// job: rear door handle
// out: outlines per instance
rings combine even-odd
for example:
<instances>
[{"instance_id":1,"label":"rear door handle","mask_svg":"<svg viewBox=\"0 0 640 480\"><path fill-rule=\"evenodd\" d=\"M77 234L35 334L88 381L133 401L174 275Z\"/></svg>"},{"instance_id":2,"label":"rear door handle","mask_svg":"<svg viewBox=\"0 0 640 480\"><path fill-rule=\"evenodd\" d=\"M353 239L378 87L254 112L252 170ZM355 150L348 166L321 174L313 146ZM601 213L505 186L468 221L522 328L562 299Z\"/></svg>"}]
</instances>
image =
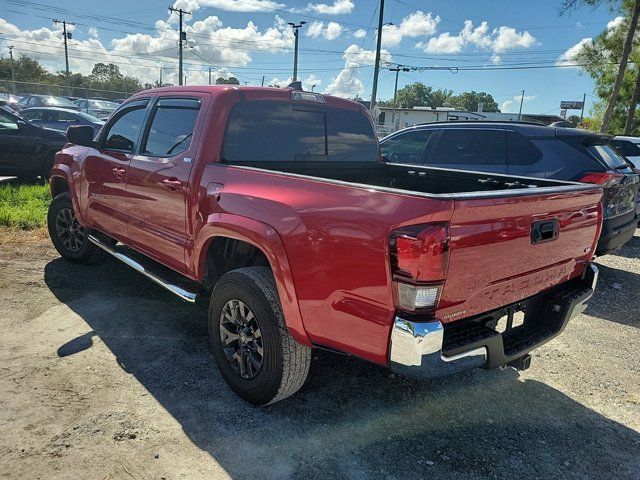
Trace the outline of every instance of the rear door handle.
<instances>
[{"instance_id":1,"label":"rear door handle","mask_svg":"<svg viewBox=\"0 0 640 480\"><path fill-rule=\"evenodd\" d=\"M163 179L161 183L166 187L171 190L178 190L182 189L183 185L181 181L176 179Z\"/></svg>"},{"instance_id":2,"label":"rear door handle","mask_svg":"<svg viewBox=\"0 0 640 480\"><path fill-rule=\"evenodd\" d=\"M116 177L121 178L125 175L126 171L124 168L118 167L116 167L111 170Z\"/></svg>"}]
</instances>

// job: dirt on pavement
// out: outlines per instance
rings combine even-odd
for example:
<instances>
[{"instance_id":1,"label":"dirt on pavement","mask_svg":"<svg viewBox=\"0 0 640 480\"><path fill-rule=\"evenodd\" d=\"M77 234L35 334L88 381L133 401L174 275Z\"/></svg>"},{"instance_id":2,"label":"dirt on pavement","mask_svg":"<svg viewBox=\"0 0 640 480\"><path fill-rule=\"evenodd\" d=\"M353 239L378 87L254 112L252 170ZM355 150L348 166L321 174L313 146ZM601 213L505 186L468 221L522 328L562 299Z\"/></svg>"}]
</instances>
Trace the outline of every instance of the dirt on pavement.
<instances>
[{"instance_id":1,"label":"dirt on pavement","mask_svg":"<svg viewBox=\"0 0 640 480\"><path fill-rule=\"evenodd\" d=\"M71 264L59 258L43 232L0 232L0 479L198 479L202 478L407 479L419 478L458 479L640 479L640 233L621 251L598 260L601 274L597 292L586 313L572 320L561 336L534 352L532 366L527 372L478 370L430 382L415 382L391 375L388 370L349 357L322 352L314 353L310 375L302 390L292 398L263 409L245 404L226 387L213 361L208 342L204 305L186 305L114 259L89 267Z\"/></svg>"}]
</instances>

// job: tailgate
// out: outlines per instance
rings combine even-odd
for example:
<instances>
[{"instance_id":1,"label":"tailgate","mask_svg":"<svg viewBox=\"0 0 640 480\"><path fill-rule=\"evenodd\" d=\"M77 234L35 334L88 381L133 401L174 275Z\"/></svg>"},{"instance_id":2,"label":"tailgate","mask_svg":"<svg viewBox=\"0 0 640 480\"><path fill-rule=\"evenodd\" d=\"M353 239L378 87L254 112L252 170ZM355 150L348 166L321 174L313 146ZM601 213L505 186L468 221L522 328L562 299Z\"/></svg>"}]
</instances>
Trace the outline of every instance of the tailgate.
<instances>
[{"instance_id":1,"label":"tailgate","mask_svg":"<svg viewBox=\"0 0 640 480\"><path fill-rule=\"evenodd\" d=\"M497 198L457 199L450 223L450 256L446 282L442 291L436 316L445 323L492 310L521 300L580 275L586 262L591 258L600 232L601 216L601 189L596 188L588 190L548 193Z\"/></svg>"}]
</instances>

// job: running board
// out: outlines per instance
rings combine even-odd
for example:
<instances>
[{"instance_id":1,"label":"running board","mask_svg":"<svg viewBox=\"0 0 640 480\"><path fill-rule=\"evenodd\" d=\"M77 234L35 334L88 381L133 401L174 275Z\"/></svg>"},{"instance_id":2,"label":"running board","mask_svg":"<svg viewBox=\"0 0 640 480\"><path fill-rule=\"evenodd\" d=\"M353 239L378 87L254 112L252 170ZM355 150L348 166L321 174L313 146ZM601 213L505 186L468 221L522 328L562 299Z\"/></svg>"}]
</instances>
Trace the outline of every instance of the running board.
<instances>
[{"instance_id":1,"label":"running board","mask_svg":"<svg viewBox=\"0 0 640 480\"><path fill-rule=\"evenodd\" d=\"M176 284L176 282L164 278L157 273L153 272L147 267L137 260L125 254L106 244L93 235L89 235L88 240L108 253L151 280L162 287L176 295L187 302L194 303L198 294L188 290Z\"/></svg>"}]
</instances>

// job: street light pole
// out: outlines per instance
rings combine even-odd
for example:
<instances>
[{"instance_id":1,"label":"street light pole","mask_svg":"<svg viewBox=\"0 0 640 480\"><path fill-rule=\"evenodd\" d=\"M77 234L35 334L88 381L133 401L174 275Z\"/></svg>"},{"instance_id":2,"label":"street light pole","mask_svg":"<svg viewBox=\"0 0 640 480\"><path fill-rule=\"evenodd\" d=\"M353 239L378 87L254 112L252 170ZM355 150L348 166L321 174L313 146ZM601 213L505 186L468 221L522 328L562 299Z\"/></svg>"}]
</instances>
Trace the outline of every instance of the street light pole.
<instances>
[{"instance_id":1,"label":"street light pole","mask_svg":"<svg viewBox=\"0 0 640 480\"><path fill-rule=\"evenodd\" d=\"M299 29L308 22L302 21L297 24L291 22L287 23L294 29L294 37L295 41L294 56L293 75L292 82L297 82L297 74L298 56L299 34Z\"/></svg>"},{"instance_id":2,"label":"street light pole","mask_svg":"<svg viewBox=\"0 0 640 480\"><path fill-rule=\"evenodd\" d=\"M72 34L69 32L67 32L67 26L70 25L70 26L75 25L73 22L68 22L65 20L61 20L53 19L54 24L62 24L63 28L64 49L65 55L65 73L67 81L68 86L70 86L69 81L70 83L70 75L68 55L68 40L72 38Z\"/></svg>"},{"instance_id":3,"label":"street light pole","mask_svg":"<svg viewBox=\"0 0 640 480\"><path fill-rule=\"evenodd\" d=\"M179 85L183 85L183 42L186 41L186 32L183 31L183 16L186 14L191 16L191 12L180 9L182 8L177 9L171 6L170 6L168 11L178 13L179 17L179 71L178 73Z\"/></svg>"},{"instance_id":4,"label":"street light pole","mask_svg":"<svg viewBox=\"0 0 640 480\"><path fill-rule=\"evenodd\" d=\"M379 71L381 48L382 34L384 11L384 0L380 0L379 13L379 17L377 35L377 41L373 80L372 92L370 104L370 110L372 110L376 103L377 87Z\"/></svg>"},{"instance_id":5,"label":"street light pole","mask_svg":"<svg viewBox=\"0 0 640 480\"><path fill-rule=\"evenodd\" d=\"M8 46L10 57L11 71L12 89L12 93L16 94L15 93L16 87L15 89L15 84L14 63L13 50L14 46L12 45Z\"/></svg>"},{"instance_id":6,"label":"street light pole","mask_svg":"<svg viewBox=\"0 0 640 480\"><path fill-rule=\"evenodd\" d=\"M395 128L395 120L397 104L397 97L398 79L400 71L407 72L411 70L407 67L398 66L394 68L390 68L389 71L396 72L395 79L394 92L393 101L392 124L392 128L396 129Z\"/></svg>"},{"instance_id":7,"label":"street light pole","mask_svg":"<svg viewBox=\"0 0 640 480\"><path fill-rule=\"evenodd\" d=\"M518 121L521 121L522 117L522 111L523 103L525 92L525 90L522 90L521 100L520 105L518 119Z\"/></svg>"}]
</instances>

